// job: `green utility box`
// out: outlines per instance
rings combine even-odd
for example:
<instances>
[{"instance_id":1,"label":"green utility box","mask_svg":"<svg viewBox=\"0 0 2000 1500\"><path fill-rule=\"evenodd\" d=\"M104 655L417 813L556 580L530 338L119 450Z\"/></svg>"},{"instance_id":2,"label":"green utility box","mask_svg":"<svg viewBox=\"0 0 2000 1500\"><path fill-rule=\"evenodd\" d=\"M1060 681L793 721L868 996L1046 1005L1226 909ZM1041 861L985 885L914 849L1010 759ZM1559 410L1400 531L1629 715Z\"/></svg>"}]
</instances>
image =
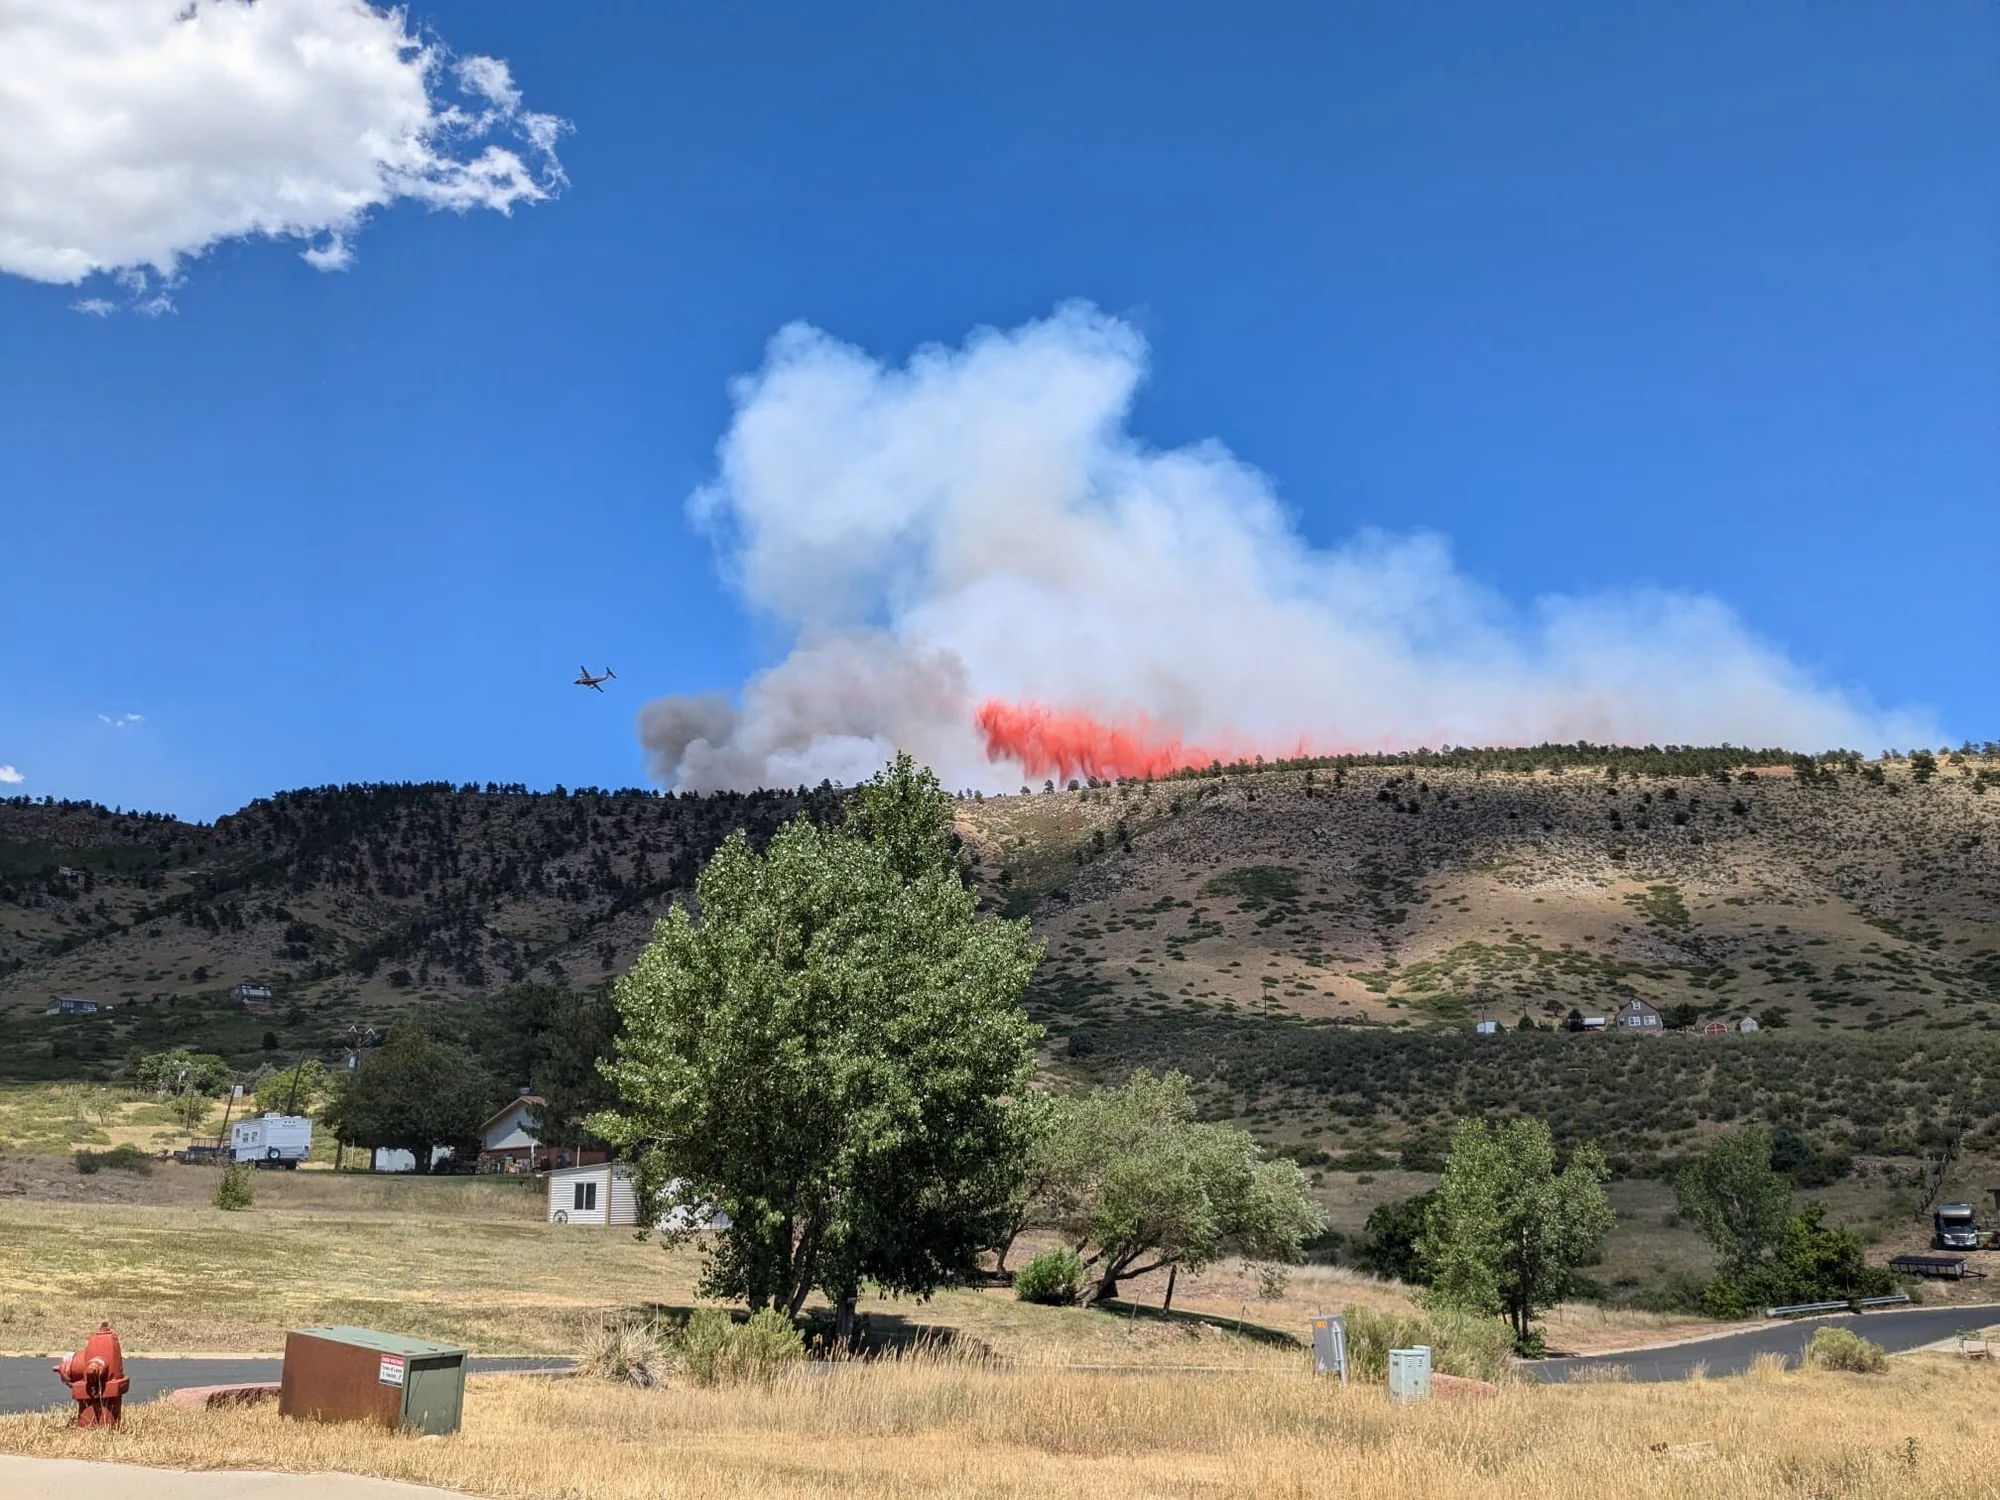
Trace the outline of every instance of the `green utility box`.
<instances>
[{"instance_id":1,"label":"green utility box","mask_svg":"<svg viewBox=\"0 0 2000 1500\"><path fill-rule=\"evenodd\" d=\"M461 1423L466 1354L464 1350L409 1337L353 1327L337 1326L294 1331L287 1336L280 1394L280 1415L322 1421L370 1421L391 1429L441 1435L457 1433Z\"/></svg>"}]
</instances>

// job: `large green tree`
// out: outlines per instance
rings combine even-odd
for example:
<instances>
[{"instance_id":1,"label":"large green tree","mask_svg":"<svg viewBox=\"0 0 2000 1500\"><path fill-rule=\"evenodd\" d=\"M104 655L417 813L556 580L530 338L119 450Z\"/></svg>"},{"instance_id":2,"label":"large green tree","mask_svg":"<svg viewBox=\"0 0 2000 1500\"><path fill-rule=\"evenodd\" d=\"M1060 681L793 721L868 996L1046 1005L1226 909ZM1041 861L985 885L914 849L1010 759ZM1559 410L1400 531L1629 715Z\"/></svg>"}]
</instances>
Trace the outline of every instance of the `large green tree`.
<instances>
[{"instance_id":1,"label":"large green tree","mask_svg":"<svg viewBox=\"0 0 2000 1500\"><path fill-rule=\"evenodd\" d=\"M1038 1148L1037 1172L1043 1181L1042 1221L1070 1238L1095 1281L1089 1299L1102 1302L1116 1295L1119 1282L1169 1265L1195 1270L1232 1251L1259 1259L1296 1262L1304 1239L1324 1229L1326 1221L1294 1161L1264 1160L1254 1137L1228 1126L1198 1121L1187 1077L1174 1071L1158 1077L1141 1070L1120 1087L1062 1101Z\"/></svg>"},{"instance_id":2,"label":"large green tree","mask_svg":"<svg viewBox=\"0 0 2000 1500\"><path fill-rule=\"evenodd\" d=\"M495 1101L497 1090L469 1051L433 1038L421 1025L406 1021L393 1027L381 1048L340 1080L321 1118L342 1143L411 1151L418 1172L431 1172L434 1148L442 1146L463 1152L476 1149L479 1128Z\"/></svg>"},{"instance_id":3,"label":"large green tree","mask_svg":"<svg viewBox=\"0 0 2000 1500\"><path fill-rule=\"evenodd\" d=\"M1679 1212L1715 1246L1724 1278L1741 1279L1751 1275L1780 1246L1791 1214L1792 1184L1773 1167L1771 1139L1761 1130L1752 1128L1716 1136L1676 1176L1674 1186Z\"/></svg>"},{"instance_id":4,"label":"large green tree","mask_svg":"<svg viewBox=\"0 0 2000 1500\"><path fill-rule=\"evenodd\" d=\"M637 1161L642 1196L656 1209L721 1207L731 1225L710 1244L704 1291L795 1313L816 1287L836 1305L839 1334L847 1335L862 1280L921 1296L975 1267L978 1252L1004 1237L1024 1144L1010 1102L1022 1093L1038 1033L1018 1003L1042 951L1025 924L981 918L949 854L949 803L929 774L902 758L858 795L847 827L821 827L801 818L783 827L761 854L739 833L723 844L697 881L697 911L676 905L613 994L625 1026L608 1070L621 1102L590 1122Z\"/></svg>"},{"instance_id":5,"label":"large green tree","mask_svg":"<svg viewBox=\"0 0 2000 1500\"><path fill-rule=\"evenodd\" d=\"M1541 1121L1523 1119L1490 1126L1483 1120L1464 1121L1454 1132L1445 1170L1426 1213L1424 1234L1416 1249L1432 1277L1431 1297L1441 1304L1508 1318L1519 1348L1533 1347L1532 1322L1537 1312L1558 1302L1572 1290L1575 1270L1594 1253L1616 1220L1603 1188L1609 1170L1595 1145L1580 1145L1560 1170L1549 1127Z\"/></svg>"}]
</instances>

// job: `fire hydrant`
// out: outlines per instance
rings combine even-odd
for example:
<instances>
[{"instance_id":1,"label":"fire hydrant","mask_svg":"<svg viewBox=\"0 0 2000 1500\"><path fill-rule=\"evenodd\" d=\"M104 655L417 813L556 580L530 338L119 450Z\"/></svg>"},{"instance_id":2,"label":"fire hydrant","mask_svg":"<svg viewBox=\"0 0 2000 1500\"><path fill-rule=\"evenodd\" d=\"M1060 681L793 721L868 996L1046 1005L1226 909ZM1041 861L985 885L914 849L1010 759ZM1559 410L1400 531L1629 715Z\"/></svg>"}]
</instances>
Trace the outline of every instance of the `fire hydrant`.
<instances>
[{"instance_id":1,"label":"fire hydrant","mask_svg":"<svg viewBox=\"0 0 2000 1500\"><path fill-rule=\"evenodd\" d=\"M121 1343L108 1322L103 1322L81 1350L64 1357L53 1370L70 1388L71 1395L78 1405L77 1426L87 1428L119 1425L123 1397L131 1384L123 1369Z\"/></svg>"}]
</instances>

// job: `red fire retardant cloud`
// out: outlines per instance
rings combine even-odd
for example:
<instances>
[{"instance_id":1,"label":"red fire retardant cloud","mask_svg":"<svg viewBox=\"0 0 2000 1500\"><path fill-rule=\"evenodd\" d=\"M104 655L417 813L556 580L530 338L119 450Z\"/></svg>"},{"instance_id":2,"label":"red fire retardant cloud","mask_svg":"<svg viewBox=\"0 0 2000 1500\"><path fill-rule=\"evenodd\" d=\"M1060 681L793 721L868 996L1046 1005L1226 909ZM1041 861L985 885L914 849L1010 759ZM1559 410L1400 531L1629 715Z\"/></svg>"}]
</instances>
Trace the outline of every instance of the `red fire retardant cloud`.
<instances>
[{"instance_id":1,"label":"red fire retardant cloud","mask_svg":"<svg viewBox=\"0 0 2000 1500\"><path fill-rule=\"evenodd\" d=\"M1066 780L1073 775L1112 779L1138 779L1221 762L1230 763L1263 753L1231 735L1209 745L1186 745L1178 734L1139 716L1114 726L1077 711L1062 710L1038 703L989 700L980 705L976 717L989 759L1018 761L1030 775ZM1276 756L1312 754L1303 744L1275 751Z\"/></svg>"}]
</instances>

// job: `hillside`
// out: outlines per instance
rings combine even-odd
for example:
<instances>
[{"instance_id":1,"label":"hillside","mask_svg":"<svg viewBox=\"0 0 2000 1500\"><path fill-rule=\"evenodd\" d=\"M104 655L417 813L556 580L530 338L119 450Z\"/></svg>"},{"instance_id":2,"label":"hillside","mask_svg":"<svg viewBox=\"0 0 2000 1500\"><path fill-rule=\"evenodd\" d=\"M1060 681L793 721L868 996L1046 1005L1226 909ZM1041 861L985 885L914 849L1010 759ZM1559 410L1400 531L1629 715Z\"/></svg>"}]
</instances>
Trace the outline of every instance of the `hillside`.
<instances>
[{"instance_id":1,"label":"hillside","mask_svg":"<svg viewBox=\"0 0 2000 1500\"><path fill-rule=\"evenodd\" d=\"M410 1001L472 998L524 980L581 987L625 966L644 943L654 919L684 892L717 844L737 827L759 840L799 811L835 816L839 802L832 790L696 797L588 790L533 794L514 788L424 784L324 788L279 794L207 826L82 804L0 802L0 1020L10 1022L7 1067L17 1074L76 1071L121 1055L136 1041L195 1040L227 1050L261 1047L268 1030L284 1050L332 1048L353 1024L378 1024ZM46 1018L38 1015L57 994L116 1004L111 1016ZM226 993L242 981L271 984L276 1005L251 1016Z\"/></svg>"},{"instance_id":2,"label":"hillside","mask_svg":"<svg viewBox=\"0 0 2000 1500\"><path fill-rule=\"evenodd\" d=\"M2000 759L1951 756L1923 781L1906 761L1800 772L1792 762L1685 773L1619 771L1616 762L1513 770L1434 764L1268 770L965 804L959 821L989 887L1033 918L1051 947L1041 991L1076 1026L1134 1009L1201 1008L1397 1026L1558 1020L1573 1007L1604 1015L1626 998L1695 1006L1704 1017L1760 1016L1779 1026L1952 1029L2000 1022L2000 795Z\"/></svg>"},{"instance_id":3,"label":"hillside","mask_svg":"<svg viewBox=\"0 0 2000 1500\"><path fill-rule=\"evenodd\" d=\"M2000 819L2000 758L1963 754L1923 763L1804 762L1742 752L1606 752L1567 748L1238 768L1150 783L959 802L968 868L996 907L1030 916L1050 949L1030 1004L1050 1029L1051 1064L1090 1070L1136 1060L1236 1068L1239 1104L1256 1093L1242 1058L1323 1054L1329 1027L1353 1039L1342 1067L1422 1032L1608 1011L1627 996L1800 1034L1882 1032L1937 1048L2000 1024ZM263 799L209 827L80 804L0 802L0 1013L14 1074L100 1071L140 1042L188 1038L236 1051L329 1049L357 1022L378 1023L412 1000L468 1000L525 980L581 987L623 969L720 839L739 826L759 840L797 811L835 815L835 790L707 797L434 785L322 788ZM118 1003L110 1017L41 1017L57 993ZM245 979L275 987L273 1010L247 1014L226 992Z\"/></svg>"}]
</instances>

